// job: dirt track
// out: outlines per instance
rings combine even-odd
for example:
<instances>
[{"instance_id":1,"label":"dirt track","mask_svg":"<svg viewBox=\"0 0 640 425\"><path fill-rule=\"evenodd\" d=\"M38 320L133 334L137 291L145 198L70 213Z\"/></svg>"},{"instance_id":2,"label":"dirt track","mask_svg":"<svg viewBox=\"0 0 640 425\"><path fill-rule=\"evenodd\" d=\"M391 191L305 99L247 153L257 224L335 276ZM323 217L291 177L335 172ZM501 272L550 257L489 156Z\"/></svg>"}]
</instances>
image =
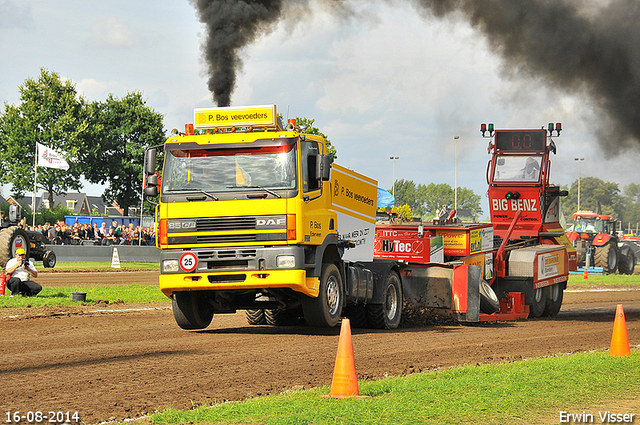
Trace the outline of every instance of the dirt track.
<instances>
[{"instance_id":1,"label":"dirt track","mask_svg":"<svg viewBox=\"0 0 640 425\"><path fill-rule=\"evenodd\" d=\"M203 332L187 332L177 328L168 302L159 304L92 306L0 310L0 319L4 321L0 338L0 352L3 361L0 367L0 414L10 411L78 411L82 421L93 423L139 416L167 406L187 408L196 403L238 399L303 387L308 388L330 384L337 346L339 329L321 330L304 327L248 327L243 313L216 316L211 326ZM628 333L632 345L640 344L640 290L574 292L569 288L560 314L557 318L514 322L490 323L468 326L455 325L399 329L394 332L352 329L357 372L360 379L374 379L389 375L400 375L463 364L491 363L580 351L607 349L610 344L615 304L624 303ZM118 273L42 273L38 281L45 285L114 284L130 283L157 284L157 272L122 272Z\"/></svg>"}]
</instances>

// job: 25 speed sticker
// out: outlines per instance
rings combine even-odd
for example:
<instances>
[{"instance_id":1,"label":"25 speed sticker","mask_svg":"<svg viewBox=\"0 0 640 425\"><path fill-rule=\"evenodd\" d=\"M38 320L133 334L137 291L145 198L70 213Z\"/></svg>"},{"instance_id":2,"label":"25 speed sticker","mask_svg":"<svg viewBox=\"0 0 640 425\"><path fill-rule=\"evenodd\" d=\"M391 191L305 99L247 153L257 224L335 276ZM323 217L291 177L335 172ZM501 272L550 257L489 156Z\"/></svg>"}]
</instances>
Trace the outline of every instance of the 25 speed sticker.
<instances>
[{"instance_id":1,"label":"25 speed sticker","mask_svg":"<svg viewBox=\"0 0 640 425\"><path fill-rule=\"evenodd\" d=\"M26 412L14 411L6 411L6 423L18 423L22 422L31 423L55 423L59 424L68 423L79 423L80 421L78 412L48 411L49 412L41 411L30 411Z\"/></svg>"},{"instance_id":2,"label":"25 speed sticker","mask_svg":"<svg viewBox=\"0 0 640 425\"><path fill-rule=\"evenodd\" d=\"M190 252L185 252L180 258L180 266L184 271L189 272L190 272L196 269L198 261L196 255Z\"/></svg>"}]
</instances>

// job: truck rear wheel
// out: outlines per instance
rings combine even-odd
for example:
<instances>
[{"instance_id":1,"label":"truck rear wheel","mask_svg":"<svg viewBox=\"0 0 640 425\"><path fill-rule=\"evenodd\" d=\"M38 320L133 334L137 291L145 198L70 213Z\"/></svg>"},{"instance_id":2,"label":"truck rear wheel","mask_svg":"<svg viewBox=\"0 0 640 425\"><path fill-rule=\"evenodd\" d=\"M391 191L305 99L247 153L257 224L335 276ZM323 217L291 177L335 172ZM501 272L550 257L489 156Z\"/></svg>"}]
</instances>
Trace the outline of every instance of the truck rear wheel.
<instances>
[{"instance_id":1,"label":"truck rear wheel","mask_svg":"<svg viewBox=\"0 0 640 425\"><path fill-rule=\"evenodd\" d=\"M388 274L383 288L384 300L383 304L367 304L366 309L369 326L373 328L384 329L394 329L398 327L401 319L403 297L400 279L397 273L393 271Z\"/></svg>"},{"instance_id":2,"label":"truck rear wheel","mask_svg":"<svg viewBox=\"0 0 640 425\"><path fill-rule=\"evenodd\" d=\"M183 292L174 292L172 299L172 307L176 323L183 329L189 330L204 329L211 323L214 313L213 307L208 302L204 296L198 291L187 291Z\"/></svg>"},{"instance_id":3,"label":"truck rear wheel","mask_svg":"<svg viewBox=\"0 0 640 425\"><path fill-rule=\"evenodd\" d=\"M548 295L548 287L541 287L543 288L533 289L533 299L526 302L530 307L529 317L541 317L544 313L546 307Z\"/></svg>"},{"instance_id":4,"label":"truck rear wheel","mask_svg":"<svg viewBox=\"0 0 640 425\"><path fill-rule=\"evenodd\" d=\"M561 308L562 303L563 299L563 289L560 284L556 284L549 287L548 292L549 297L547 298L544 312L544 316L548 316L552 317L557 315Z\"/></svg>"},{"instance_id":5,"label":"truck rear wheel","mask_svg":"<svg viewBox=\"0 0 640 425\"><path fill-rule=\"evenodd\" d=\"M606 245L600 247L596 247L595 251L594 260L595 267L602 267L604 273L615 273L618 267L618 253L615 246L611 243L607 243Z\"/></svg>"},{"instance_id":6,"label":"truck rear wheel","mask_svg":"<svg viewBox=\"0 0 640 425\"><path fill-rule=\"evenodd\" d=\"M331 263L323 264L320 282L319 295L315 298L304 296L302 300L302 307L305 320L310 326L319 327L334 327L338 322L341 316L343 303L343 289L342 278L336 265Z\"/></svg>"}]
</instances>

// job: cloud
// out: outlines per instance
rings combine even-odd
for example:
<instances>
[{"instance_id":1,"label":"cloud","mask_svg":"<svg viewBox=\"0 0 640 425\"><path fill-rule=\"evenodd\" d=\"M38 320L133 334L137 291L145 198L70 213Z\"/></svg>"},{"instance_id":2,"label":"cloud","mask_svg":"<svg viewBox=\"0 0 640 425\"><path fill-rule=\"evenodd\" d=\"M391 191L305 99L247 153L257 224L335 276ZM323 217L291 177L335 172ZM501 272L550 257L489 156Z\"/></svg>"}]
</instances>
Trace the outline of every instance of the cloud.
<instances>
[{"instance_id":1,"label":"cloud","mask_svg":"<svg viewBox=\"0 0 640 425\"><path fill-rule=\"evenodd\" d=\"M0 3L0 22L0 29L18 28L27 29L33 28L34 24L30 6L23 4L19 5L15 2L10 0L5 0Z\"/></svg>"},{"instance_id":2,"label":"cloud","mask_svg":"<svg viewBox=\"0 0 640 425\"><path fill-rule=\"evenodd\" d=\"M96 21L91 27L92 39L97 46L104 47L130 47L134 45L135 40L133 31L124 23L113 17L108 17L103 20Z\"/></svg>"}]
</instances>

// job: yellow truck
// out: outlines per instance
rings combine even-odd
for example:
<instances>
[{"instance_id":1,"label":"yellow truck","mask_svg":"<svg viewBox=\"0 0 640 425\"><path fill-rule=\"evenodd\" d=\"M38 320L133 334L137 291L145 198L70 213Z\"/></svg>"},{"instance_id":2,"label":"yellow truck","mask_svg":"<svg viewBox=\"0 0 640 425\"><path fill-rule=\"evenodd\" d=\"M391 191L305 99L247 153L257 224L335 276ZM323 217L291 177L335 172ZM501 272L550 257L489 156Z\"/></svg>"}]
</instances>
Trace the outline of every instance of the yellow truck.
<instances>
[{"instance_id":1,"label":"yellow truck","mask_svg":"<svg viewBox=\"0 0 640 425\"><path fill-rule=\"evenodd\" d=\"M394 328L399 324L402 296L398 271L387 270L374 282L373 271L361 263L373 261L377 181L332 163L323 138L304 133L292 119L285 127L278 117L275 105L237 108L227 107L194 111L195 129L188 125L182 134L175 129L164 145L164 163L160 183L156 173L156 148L145 153L146 196L160 196L156 210L157 246L161 251L160 290L173 300L174 317L183 329L202 329L209 325L215 313L232 313L245 308L250 324L279 324L302 319L312 326L334 326L348 309L357 322L362 322L368 313L368 323L376 327Z\"/></svg>"}]
</instances>

